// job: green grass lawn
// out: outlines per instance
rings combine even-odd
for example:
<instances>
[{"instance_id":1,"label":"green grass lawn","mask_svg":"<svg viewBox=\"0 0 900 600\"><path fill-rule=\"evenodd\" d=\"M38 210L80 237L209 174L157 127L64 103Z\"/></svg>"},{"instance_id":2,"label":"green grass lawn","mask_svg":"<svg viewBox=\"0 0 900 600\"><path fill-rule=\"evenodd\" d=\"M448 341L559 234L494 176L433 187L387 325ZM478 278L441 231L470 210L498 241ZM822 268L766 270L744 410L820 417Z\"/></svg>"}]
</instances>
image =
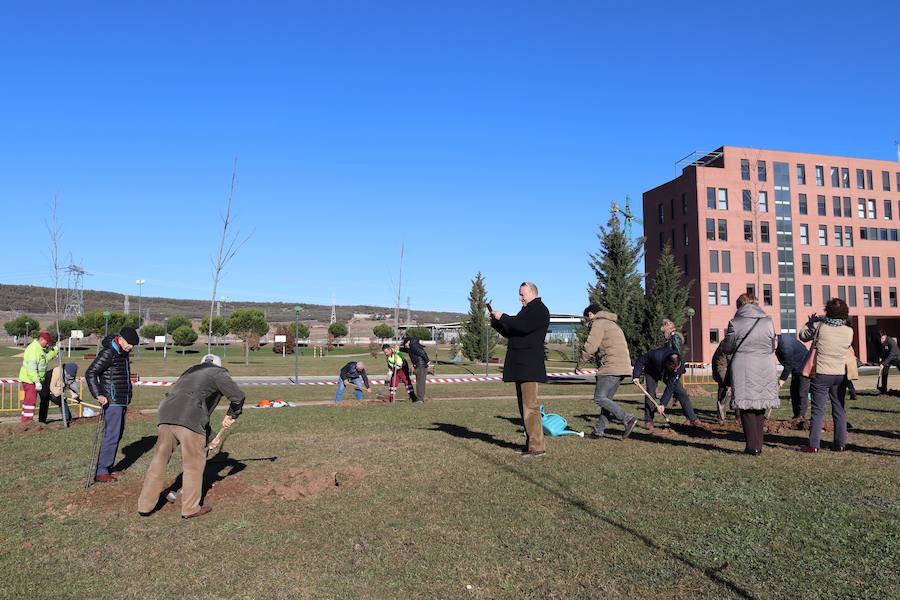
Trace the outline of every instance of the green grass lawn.
<instances>
[{"instance_id":1,"label":"green grass lawn","mask_svg":"<svg viewBox=\"0 0 900 600\"><path fill-rule=\"evenodd\" d=\"M900 544L900 440L897 397L863 395L849 406L851 452L804 455L794 450L806 440L802 432L785 431L769 436L762 457L744 457L739 433L722 430L701 435L677 426L675 435L637 433L622 442L618 423L604 440L551 439L546 457L522 460L513 451L522 441L511 385L487 384L479 386L430 386L435 402L414 406L407 402L263 410L247 409L207 472L214 484L206 498L215 511L201 519L184 521L170 505L147 519L136 516L136 498L155 437L153 418L141 417L127 424L120 455L127 470L122 482L82 487L95 427L88 420L64 431L52 425L31 433L0 426L0 528L3 532L0 596L11 598L460 598L896 598L900 593L896 565ZM579 430L591 426L595 412L588 385L543 385L541 396ZM324 388L281 389L302 401L329 397ZM631 386L622 387L621 401L633 414L640 410ZM137 405L152 406L162 391L141 389ZM705 418L713 411L713 399L697 396L694 403ZM177 452L170 469L173 478L180 470ZM250 388L251 398L271 388Z\"/></svg>"}]
</instances>

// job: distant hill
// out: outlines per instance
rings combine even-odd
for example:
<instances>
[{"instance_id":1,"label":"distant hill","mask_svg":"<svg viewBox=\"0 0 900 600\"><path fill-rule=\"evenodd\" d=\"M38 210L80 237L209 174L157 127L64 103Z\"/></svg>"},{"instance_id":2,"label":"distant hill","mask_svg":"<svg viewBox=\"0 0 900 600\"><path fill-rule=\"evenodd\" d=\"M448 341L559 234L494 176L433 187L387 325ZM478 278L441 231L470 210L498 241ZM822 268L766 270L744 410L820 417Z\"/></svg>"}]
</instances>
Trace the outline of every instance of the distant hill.
<instances>
[{"instance_id":1,"label":"distant hill","mask_svg":"<svg viewBox=\"0 0 900 600\"><path fill-rule=\"evenodd\" d=\"M52 313L53 299L53 289L44 287L0 284L0 313L26 313L36 317ZM165 316L179 314L192 319L200 319L209 312L209 300L196 300L150 297L142 297L141 306L145 314L149 308L151 321L159 321ZM270 303L231 301L223 306L223 314L228 314L239 308L253 307L265 312L270 323L294 321L294 303ZM101 309L123 311L125 295L121 294L95 290L84 290L85 311ZM466 316L460 313L419 310L411 310L411 318L413 322L423 323L440 322L444 323L462 320ZM354 313L393 314L393 308L364 305L336 306L337 320L348 322ZM332 306L300 303L303 308L302 321L329 322ZM136 312L138 307L138 297L129 296L131 312ZM401 325L406 320L406 307L401 309ZM65 290L61 294L60 302L65 303Z\"/></svg>"}]
</instances>

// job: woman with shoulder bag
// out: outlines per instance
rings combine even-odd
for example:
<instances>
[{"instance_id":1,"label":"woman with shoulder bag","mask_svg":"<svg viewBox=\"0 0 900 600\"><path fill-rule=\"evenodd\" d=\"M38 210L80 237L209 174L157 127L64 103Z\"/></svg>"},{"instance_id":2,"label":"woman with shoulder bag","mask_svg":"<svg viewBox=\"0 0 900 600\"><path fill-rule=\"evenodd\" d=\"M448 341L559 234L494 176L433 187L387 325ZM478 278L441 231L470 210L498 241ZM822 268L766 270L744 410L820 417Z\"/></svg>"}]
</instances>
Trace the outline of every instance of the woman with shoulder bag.
<instances>
[{"instance_id":1,"label":"woman with shoulder bag","mask_svg":"<svg viewBox=\"0 0 900 600\"><path fill-rule=\"evenodd\" d=\"M806 453L815 453L819 452L826 402L830 401L834 427L834 441L831 450L844 451L846 446L847 426L846 413L844 409L845 376L847 371L848 350L853 340L853 330L847 324L849 309L845 301L833 297L825 306L825 317L819 317L814 313L798 335L801 341L814 341L814 364L815 372L812 376L812 417L809 444L799 450Z\"/></svg>"},{"instance_id":2,"label":"woman with shoulder bag","mask_svg":"<svg viewBox=\"0 0 900 600\"><path fill-rule=\"evenodd\" d=\"M761 454L762 449L766 409L779 407L778 388L774 356L776 339L773 320L758 305L754 293L744 293L736 301L737 312L729 324L722 346L724 352L731 355L729 368L733 408L740 410L740 417L745 436L745 453L754 456Z\"/></svg>"}]
</instances>

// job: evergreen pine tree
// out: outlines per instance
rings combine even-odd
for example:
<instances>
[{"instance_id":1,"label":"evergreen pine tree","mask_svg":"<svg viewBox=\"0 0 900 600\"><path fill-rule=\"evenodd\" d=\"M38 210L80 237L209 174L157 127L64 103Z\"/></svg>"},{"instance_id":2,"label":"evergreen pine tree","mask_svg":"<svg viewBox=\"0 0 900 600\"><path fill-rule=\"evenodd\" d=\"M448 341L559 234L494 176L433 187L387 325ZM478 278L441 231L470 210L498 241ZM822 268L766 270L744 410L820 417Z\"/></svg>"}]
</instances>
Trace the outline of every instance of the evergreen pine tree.
<instances>
[{"instance_id":1,"label":"evergreen pine tree","mask_svg":"<svg viewBox=\"0 0 900 600\"><path fill-rule=\"evenodd\" d=\"M490 326L490 322L485 310L486 294L483 276L479 271L472 283L472 287L469 296L469 310L468 317L464 323L460 338L460 342L464 356L473 361L485 361L487 344L487 353L492 352L498 341L498 335Z\"/></svg>"},{"instance_id":2,"label":"evergreen pine tree","mask_svg":"<svg viewBox=\"0 0 900 600\"><path fill-rule=\"evenodd\" d=\"M650 348L660 347L664 342L664 337L660 330L661 321L666 318L672 320L676 327L676 331L681 332L686 318L686 310L694 280L685 281L683 269L676 263L670 244L666 244L660 257L657 268L648 284L648 290L645 305L643 326L644 336Z\"/></svg>"},{"instance_id":3,"label":"evergreen pine tree","mask_svg":"<svg viewBox=\"0 0 900 600\"><path fill-rule=\"evenodd\" d=\"M641 329L643 321L643 290L641 286L641 275L637 269L643 254L642 248L644 239L631 240L625 233L617 216L613 215L608 222L606 227L600 226L597 236L600 242L600 252L589 254L589 265L596 275L596 282L588 286L589 303L598 303L603 310L618 314L618 323L623 331L629 346L629 350L633 357L645 347Z\"/></svg>"}]
</instances>

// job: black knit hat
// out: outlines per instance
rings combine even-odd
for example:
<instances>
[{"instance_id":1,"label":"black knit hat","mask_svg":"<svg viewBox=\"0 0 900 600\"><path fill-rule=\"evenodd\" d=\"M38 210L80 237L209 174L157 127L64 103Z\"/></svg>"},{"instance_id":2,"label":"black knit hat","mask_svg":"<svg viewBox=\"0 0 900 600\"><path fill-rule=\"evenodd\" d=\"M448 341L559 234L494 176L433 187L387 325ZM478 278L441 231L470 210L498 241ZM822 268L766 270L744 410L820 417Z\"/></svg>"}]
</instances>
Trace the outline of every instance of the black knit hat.
<instances>
[{"instance_id":1,"label":"black knit hat","mask_svg":"<svg viewBox=\"0 0 900 600\"><path fill-rule=\"evenodd\" d=\"M127 342L132 345L138 345L140 341L139 335L135 329L131 327L124 327L119 331L119 336Z\"/></svg>"}]
</instances>

